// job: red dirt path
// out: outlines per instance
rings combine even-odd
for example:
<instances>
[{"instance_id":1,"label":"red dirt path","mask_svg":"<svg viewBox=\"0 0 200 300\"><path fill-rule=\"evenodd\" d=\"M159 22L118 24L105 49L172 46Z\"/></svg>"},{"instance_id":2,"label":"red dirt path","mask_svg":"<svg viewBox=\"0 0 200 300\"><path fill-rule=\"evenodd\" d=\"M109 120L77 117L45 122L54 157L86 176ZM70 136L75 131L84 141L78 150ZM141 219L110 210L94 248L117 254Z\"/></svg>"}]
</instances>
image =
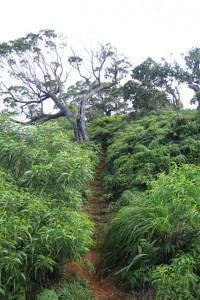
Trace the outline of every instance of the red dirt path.
<instances>
[{"instance_id":1,"label":"red dirt path","mask_svg":"<svg viewBox=\"0 0 200 300\"><path fill-rule=\"evenodd\" d=\"M91 220L93 220L95 226L94 237L94 249L90 251L86 257L86 262L81 264L69 263L66 266L66 272L71 275L76 276L84 280L88 283L89 288L93 294L95 300L120 300L137 299L133 296L124 293L118 288L107 278L100 278L95 271L97 269L101 255L100 250L95 249L95 240L99 241L102 229L102 224L106 224L106 219L108 215L107 209L108 205L105 201L103 197L103 190L102 185L101 172L103 168L103 162L101 161L95 172L95 177L92 183L92 190L94 195L89 198L85 206L85 210L89 215ZM88 260L94 267L94 272L90 272L87 262Z\"/></svg>"}]
</instances>

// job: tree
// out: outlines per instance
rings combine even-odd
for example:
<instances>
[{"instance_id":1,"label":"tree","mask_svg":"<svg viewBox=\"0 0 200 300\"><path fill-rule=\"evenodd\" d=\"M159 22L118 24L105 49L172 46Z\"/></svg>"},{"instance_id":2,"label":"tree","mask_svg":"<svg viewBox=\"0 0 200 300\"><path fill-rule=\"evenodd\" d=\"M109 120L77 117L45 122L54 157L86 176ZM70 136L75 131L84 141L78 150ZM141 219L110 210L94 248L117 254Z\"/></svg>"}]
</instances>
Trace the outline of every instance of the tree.
<instances>
[{"instance_id":1,"label":"tree","mask_svg":"<svg viewBox=\"0 0 200 300\"><path fill-rule=\"evenodd\" d=\"M188 76L186 77L185 82L189 85L187 86L195 92L195 95L190 102L194 104L197 103L197 110L200 109L200 98L199 94L200 88L200 48L192 48L184 57L187 68L187 72Z\"/></svg>"},{"instance_id":2,"label":"tree","mask_svg":"<svg viewBox=\"0 0 200 300\"><path fill-rule=\"evenodd\" d=\"M100 93L94 100L94 106L91 106L91 109L90 114L93 113L94 108L98 110L102 115L106 116L110 116L114 113L120 114L124 114L128 110L128 106L126 102L123 97L123 87L121 86L114 86L108 90L105 90Z\"/></svg>"},{"instance_id":3,"label":"tree","mask_svg":"<svg viewBox=\"0 0 200 300\"><path fill-rule=\"evenodd\" d=\"M90 69L83 64L83 60L73 51L74 55L69 58L70 64L77 70L80 77L84 80L87 91L86 93L80 92L84 94L80 99L79 103L78 112L76 118L76 123L79 135L79 139L88 141L88 138L85 129L85 122L86 106L89 101L93 99L95 95L98 95L104 91L109 89L116 85L127 75L130 64L126 57L122 57L121 55L118 55L117 50L109 44L104 45L106 46L100 45L100 50L96 52L85 49L87 54L87 60L88 58Z\"/></svg>"},{"instance_id":4,"label":"tree","mask_svg":"<svg viewBox=\"0 0 200 300\"><path fill-rule=\"evenodd\" d=\"M115 113L122 114L126 112L128 108L126 107L128 106L126 102L123 98L123 87L119 85L115 85L108 89L103 90L91 98L88 102L86 108L86 120L92 120L104 116L110 116ZM69 87L65 96L66 101L70 101L74 106L74 107L78 107L81 98L87 90L87 84L83 81L79 81L74 85Z\"/></svg>"},{"instance_id":5,"label":"tree","mask_svg":"<svg viewBox=\"0 0 200 300\"><path fill-rule=\"evenodd\" d=\"M200 90L198 90L193 97L190 102L191 104L195 104L198 103L197 108L198 111L200 108Z\"/></svg>"},{"instance_id":6,"label":"tree","mask_svg":"<svg viewBox=\"0 0 200 300\"><path fill-rule=\"evenodd\" d=\"M179 92L182 81L183 82L185 74L184 70L179 66L177 62L170 64L164 59L160 62L156 62L151 58L147 58L144 62L132 70L132 76L133 80L137 82L139 81L143 88L155 90L156 89L164 91L171 99L173 106L179 116L179 110L181 106L180 92Z\"/></svg>"},{"instance_id":7,"label":"tree","mask_svg":"<svg viewBox=\"0 0 200 300\"><path fill-rule=\"evenodd\" d=\"M125 100L129 100L132 102L132 106L135 111L143 112L162 110L163 108L167 108L171 107L169 99L164 91L159 90L155 88L148 87L144 85L133 80L129 80L124 86L124 98Z\"/></svg>"},{"instance_id":8,"label":"tree","mask_svg":"<svg viewBox=\"0 0 200 300\"><path fill-rule=\"evenodd\" d=\"M37 34L29 34L22 38L6 43L0 44L0 65L3 72L7 71L9 77L12 81L11 84L3 82L0 87L3 100L7 107L17 113L22 112L31 122L44 121L62 116L65 116L72 124L76 140L88 141L85 126L85 116L86 106L89 100L95 95L118 84L123 77L127 74L130 64L126 58L118 55L117 50L109 44L104 45L99 45L99 49L97 52L85 50L86 58L89 62L86 66L83 59L76 55L74 51L67 45L66 40L62 35L57 34L52 30L42 30ZM65 98L66 84L70 74L75 70L78 72L79 78L83 79L85 83L85 89L80 98L77 112L74 114ZM57 110L54 114L45 114L44 105L49 100L53 101L54 105Z\"/></svg>"}]
</instances>

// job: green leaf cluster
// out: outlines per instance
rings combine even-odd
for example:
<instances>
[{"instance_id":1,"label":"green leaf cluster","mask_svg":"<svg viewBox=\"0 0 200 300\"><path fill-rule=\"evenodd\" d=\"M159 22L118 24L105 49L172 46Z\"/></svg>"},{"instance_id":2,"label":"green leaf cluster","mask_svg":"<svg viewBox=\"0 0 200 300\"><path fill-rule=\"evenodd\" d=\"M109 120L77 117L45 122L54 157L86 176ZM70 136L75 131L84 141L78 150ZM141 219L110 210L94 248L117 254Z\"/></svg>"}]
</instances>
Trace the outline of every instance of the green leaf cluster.
<instances>
[{"instance_id":1,"label":"green leaf cluster","mask_svg":"<svg viewBox=\"0 0 200 300\"><path fill-rule=\"evenodd\" d=\"M152 189L143 193L143 198L133 196L131 203L127 206L121 208L112 218L109 225L107 235L104 244L104 258L102 262L102 268L106 272L111 272L124 281L131 288L143 288L147 285L153 284L156 288L156 299L187 299L186 295L193 295L194 298L188 296L188 299L196 299L199 292L199 253L200 197L200 166L186 164L178 168L172 168L168 175L161 174L156 181L152 181ZM161 297L166 293L166 298ZM130 192L128 197L132 198Z\"/></svg>"},{"instance_id":2,"label":"green leaf cluster","mask_svg":"<svg viewBox=\"0 0 200 300\"><path fill-rule=\"evenodd\" d=\"M33 126L19 126L2 117L0 125L0 250L0 295L6 299L14 294L17 300L22 293L30 293L33 285L40 285L62 269L63 263L82 256L87 252L91 244L92 224L81 210L83 199L82 195L88 183L93 177L93 169L96 158L89 146L82 146L72 141L70 135L64 129L66 125L62 120L57 122Z\"/></svg>"},{"instance_id":3,"label":"green leaf cluster","mask_svg":"<svg viewBox=\"0 0 200 300\"><path fill-rule=\"evenodd\" d=\"M199 278L200 268L199 259L200 197L200 166L200 143L200 120L198 111L183 111L181 117L177 118L175 113L167 111L162 114L147 114L143 116L137 113L133 113L127 116L114 116L94 121L95 127L92 133L93 138L100 142L105 150L106 168L104 175L105 193L115 202L111 203L110 209L113 214L108 225L103 247L104 253L100 269L106 274L112 274L122 281L130 289L145 289L150 287L155 292L154 299L199 299Z\"/></svg>"},{"instance_id":4,"label":"green leaf cluster","mask_svg":"<svg viewBox=\"0 0 200 300\"><path fill-rule=\"evenodd\" d=\"M55 287L53 290L45 289L40 293L38 294L37 299L38 300L51 300L49 299L56 300L58 299L67 300L71 299L76 300L93 300L94 298L90 291L88 289L86 285L83 281L73 280L69 280L69 282L67 283L61 284Z\"/></svg>"},{"instance_id":5,"label":"green leaf cluster","mask_svg":"<svg viewBox=\"0 0 200 300\"><path fill-rule=\"evenodd\" d=\"M170 112L166 112L161 115L148 115L142 118L138 118L130 122L130 118L126 117L120 119L121 116L113 117L109 123L102 122L100 128L97 126L95 130L99 138L104 139L103 144L106 148L106 163L107 171L104 178L105 186L105 190L108 194L112 193L114 198L119 197L124 190L129 189L136 189L143 191L150 188L149 182L153 179L156 179L158 174L162 172L168 173L170 166L174 164L180 165L184 163L191 163L198 164L200 161L199 152L200 154L200 133L199 112L193 111L185 111L180 119L176 118L175 113Z\"/></svg>"},{"instance_id":6,"label":"green leaf cluster","mask_svg":"<svg viewBox=\"0 0 200 300\"><path fill-rule=\"evenodd\" d=\"M63 120L57 122L26 127L15 125L2 119L0 138L0 154L1 166L12 178L19 187L36 193L40 195L48 197L50 199L59 199L73 206L80 206L81 202L81 193L84 189L86 183L93 178L93 168L95 156L89 148L87 150L71 140L72 133L66 134L65 126L67 126Z\"/></svg>"}]
</instances>

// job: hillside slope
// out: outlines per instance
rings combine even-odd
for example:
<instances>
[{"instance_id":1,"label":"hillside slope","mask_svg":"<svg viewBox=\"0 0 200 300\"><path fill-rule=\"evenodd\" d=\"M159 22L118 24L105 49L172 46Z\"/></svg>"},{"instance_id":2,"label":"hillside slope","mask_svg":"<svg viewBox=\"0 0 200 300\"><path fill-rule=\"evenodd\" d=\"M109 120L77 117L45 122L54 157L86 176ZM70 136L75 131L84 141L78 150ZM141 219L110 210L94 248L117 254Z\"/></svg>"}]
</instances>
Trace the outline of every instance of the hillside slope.
<instances>
[{"instance_id":1,"label":"hillside slope","mask_svg":"<svg viewBox=\"0 0 200 300\"><path fill-rule=\"evenodd\" d=\"M199 111L184 111L179 119L173 112L166 112L161 115L135 116L115 116L94 121L92 125L93 127L92 137L99 142L105 151L104 185L106 196L111 202L112 217L107 227L107 231L104 243L104 256L100 266L105 274L110 274L124 283L129 290L144 290L152 289L155 299L198 299L200 294L199 278L200 272L200 239L199 235L200 221L200 117Z\"/></svg>"}]
</instances>

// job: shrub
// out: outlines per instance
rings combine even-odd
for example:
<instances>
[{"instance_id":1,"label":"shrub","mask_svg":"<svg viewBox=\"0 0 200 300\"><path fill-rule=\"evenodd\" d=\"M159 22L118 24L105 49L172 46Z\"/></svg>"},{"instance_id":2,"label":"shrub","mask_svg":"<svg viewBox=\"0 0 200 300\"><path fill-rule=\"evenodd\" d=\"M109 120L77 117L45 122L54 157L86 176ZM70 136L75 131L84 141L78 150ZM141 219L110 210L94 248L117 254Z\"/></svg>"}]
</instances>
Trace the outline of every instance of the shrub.
<instances>
[{"instance_id":1,"label":"shrub","mask_svg":"<svg viewBox=\"0 0 200 300\"><path fill-rule=\"evenodd\" d=\"M199 207L200 203L200 167L192 165L184 165L179 168L174 167L168 175L162 174L159 176L158 180L151 183L152 189L144 194L146 198L131 201L131 204L120 209L118 213L111 218L103 248L105 252L102 262L102 268L106 272L110 272L114 273L123 280L130 282L130 278L138 278L142 283L146 282L148 277L150 283L149 271L153 266L163 264L161 263L169 264L171 259L176 257L178 253L187 253L195 249L194 243L197 239L199 231L200 217ZM142 280L135 274L139 273L144 275ZM135 286L140 285L136 279ZM198 268L194 272L199 273Z\"/></svg>"},{"instance_id":2,"label":"shrub","mask_svg":"<svg viewBox=\"0 0 200 300\"><path fill-rule=\"evenodd\" d=\"M86 285L82 282L78 281L76 281L69 283L60 285L56 290L57 296L58 294L59 299L66 300L70 299L77 300L93 300L94 298L90 291L88 289Z\"/></svg>"},{"instance_id":3,"label":"shrub","mask_svg":"<svg viewBox=\"0 0 200 300\"><path fill-rule=\"evenodd\" d=\"M119 129L112 132L112 137L108 139L106 153L106 164L107 172L104 181L106 193L113 194L114 199L119 198L122 192L126 189L138 189L142 191L150 188L149 183L152 180L157 179L157 175L163 172L168 173L170 166L174 163L181 165L187 163L200 164L200 159L199 155L200 151L199 133L200 129L199 116L197 111L183 112L184 119L177 120L173 112L163 113L163 115L157 116L153 115L138 119L133 121L128 124L128 120L124 119ZM109 130L112 128L107 125L103 130ZM114 116L112 121L114 124ZM125 125L125 120L127 124Z\"/></svg>"},{"instance_id":4,"label":"shrub","mask_svg":"<svg viewBox=\"0 0 200 300\"><path fill-rule=\"evenodd\" d=\"M25 189L31 190L52 199L57 198L64 200L70 205L76 206L80 206L81 200L76 191L82 192L85 188L85 184L92 179L92 171L95 160L95 156L89 147L82 148L80 144L71 141L70 136L67 131L62 130L63 124L55 123L56 122L29 127L23 127L10 123L10 127L5 127L0 133L0 165L6 172L10 174L17 185ZM74 195L74 200L73 197L70 195Z\"/></svg>"},{"instance_id":5,"label":"shrub","mask_svg":"<svg viewBox=\"0 0 200 300\"><path fill-rule=\"evenodd\" d=\"M161 300L180 299L184 299L193 300L198 299L200 293L200 289L199 278L194 272L196 268L195 262L193 257L189 254L180 254L175 258L171 261L169 265L164 265L158 266L154 269L152 277L153 281L153 285L155 289L156 294L155 299Z\"/></svg>"},{"instance_id":6,"label":"shrub","mask_svg":"<svg viewBox=\"0 0 200 300\"><path fill-rule=\"evenodd\" d=\"M1 287L9 296L9 293L17 293L20 287L29 288L32 282L42 283L48 275L53 273L55 269L61 268L64 261L68 261L74 258L78 258L86 253L90 247L91 241L90 237L92 230L92 225L84 213L74 211L70 209L63 203L60 204L48 201L41 197L18 190L13 184L0 189L0 204L1 208L0 234L1 238L0 245L0 269Z\"/></svg>"},{"instance_id":7,"label":"shrub","mask_svg":"<svg viewBox=\"0 0 200 300\"><path fill-rule=\"evenodd\" d=\"M83 199L82 194L89 181L93 178L93 170L96 160L95 156L89 146L82 146L72 141L69 134L61 130L64 124L57 122L34 126L20 126L6 120L1 123L0 140L0 261L0 295L6 299L13 296L17 299L31 292L32 286L36 286L41 284L61 270L65 262L85 255L91 245L92 223L88 220L88 216L81 211Z\"/></svg>"},{"instance_id":8,"label":"shrub","mask_svg":"<svg viewBox=\"0 0 200 300\"><path fill-rule=\"evenodd\" d=\"M80 281L72 281L72 280L68 283L61 284L54 288L54 290L45 289L40 293L38 294L37 299L38 300L51 300L49 299L55 300L59 299L60 300L72 300L70 299L77 300L93 300L94 298L90 291L88 289L85 283L84 283Z\"/></svg>"},{"instance_id":9,"label":"shrub","mask_svg":"<svg viewBox=\"0 0 200 300\"><path fill-rule=\"evenodd\" d=\"M55 291L46 289L45 289L37 296L37 300L59 300L59 299Z\"/></svg>"}]
</instances>

